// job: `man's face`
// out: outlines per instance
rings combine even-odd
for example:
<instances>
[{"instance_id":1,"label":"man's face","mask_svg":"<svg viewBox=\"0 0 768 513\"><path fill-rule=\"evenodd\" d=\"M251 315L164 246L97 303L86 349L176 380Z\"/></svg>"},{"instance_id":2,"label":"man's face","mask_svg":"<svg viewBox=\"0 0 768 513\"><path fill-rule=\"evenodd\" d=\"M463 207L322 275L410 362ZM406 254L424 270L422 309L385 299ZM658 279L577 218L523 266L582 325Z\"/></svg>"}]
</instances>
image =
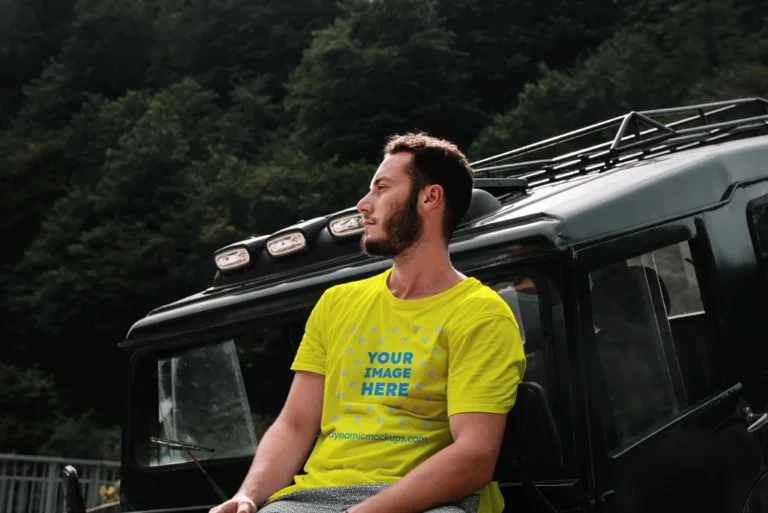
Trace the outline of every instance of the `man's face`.
<instances>
[{"instance_id":1,"label":"man's face","mask_svg":"<svg viewBox=\"0 0 768 513\"><path fill-rule=\"evenodd\" d=\"M423 226L417 206L419 192L412 189L412 181L407 169L412 158L410 153L399 153L385 157L372 180L370 191L356 206L365 218L365 230L361 242L361 248L367 255L393 257L398 256L413 246L421 235Z\"/></svg>"}]
</instances>

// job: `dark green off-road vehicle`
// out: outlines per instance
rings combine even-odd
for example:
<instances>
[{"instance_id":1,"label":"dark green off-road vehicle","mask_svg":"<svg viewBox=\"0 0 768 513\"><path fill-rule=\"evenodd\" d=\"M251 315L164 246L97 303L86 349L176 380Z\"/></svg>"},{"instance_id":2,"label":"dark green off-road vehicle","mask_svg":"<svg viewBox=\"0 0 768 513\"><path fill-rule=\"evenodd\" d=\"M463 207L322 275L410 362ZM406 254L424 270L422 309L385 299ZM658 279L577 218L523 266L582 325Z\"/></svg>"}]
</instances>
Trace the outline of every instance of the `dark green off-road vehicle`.
<instances>
[{"instance_id":1,"label":"dark green off-road vehicle","mask_svg":"<svg viewBox=\"0 0 768 513\"><path fill-rule=\"evenodd\" d=\"M449 245L453 263L462 272L482 280L506 299L520 322L529 368L510 421L496 472L510 512L768 513L768 414L768 168L768 101L749 99L673 109L636 112L472 164L477 177L472 206ZM282 407L293 376L289 367L311 309L326 287L380 273L391 261L366 257L358 250L362 221L353 208L232 244L213 255L218 268L211 288L155 310L135 324L119 347L125 388L121 508L122 512L204 512L239 486L261 437Z\"/></svg>"}]
</instances>

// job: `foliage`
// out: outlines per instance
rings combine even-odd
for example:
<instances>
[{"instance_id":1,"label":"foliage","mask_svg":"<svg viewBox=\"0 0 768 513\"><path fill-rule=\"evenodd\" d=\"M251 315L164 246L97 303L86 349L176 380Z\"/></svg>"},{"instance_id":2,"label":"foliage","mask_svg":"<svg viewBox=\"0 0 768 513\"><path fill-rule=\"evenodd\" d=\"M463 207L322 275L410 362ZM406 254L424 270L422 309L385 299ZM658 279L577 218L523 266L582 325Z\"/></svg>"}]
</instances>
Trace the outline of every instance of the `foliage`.
<instances>
[{"instance_id":1,"label":"foliage","mask_svg":"<svg viewBox=\"0 0 768 513\"><path fill-rule=\"evenodd\" d=\"M40 74L50 56L55 55L60 49L67 27L71 20L74 0L36 0L14 1L6 0L0 3L0 69L4 70L0 83L0 127L6 125L8 121L17 114L24 97L21 89Z\"/></svg>"},{"instance_id":2,"label":"foliage","mask_svg":"<svg viewBox=\"0 0 768 513\"><path fill-rule=\"evenodd\" d=\"M12 365L0 364L0 409L3 413L0 417L0 452L33 453L50 435L51 426L49 419L56 416L57 396L52 379L36 368L32 368L24 370Z\"/></svg>"},{"instance_id":3,"label":"foliage","mask_svg":"<svg viewBox=\"0 0 768 513\"><path fill-rule=\"evenodd\" d=\"M118 427L104 428L94 417L93 412L89 411L78 417L66 417L62 416L54 417L53 432L48 440L43 443L36 452L40 455L118 461L120 457L120 445L121 435Z\"/></svg>"},{"instance_id":4,"label":"foliage","mask_svg":"<svg viewBox=\"0 0 768 513\"><path fill-rule=\"evenodd\" d=\"M77 0L74 6L73 18L60 52L45 68L40 78L34 80L23 89L27 99L20 115L22 119L16 129L31 132L44 127L56 128L66 123L70 116L78 111L80 104L95 95L115 99L130 89L140 88L145 82L145 75L150 65L150 48L153 36L152 15L145 1L123 0Z\"/></svg>"},{"instance_id":5,"label":"foliage","mask_svg":"<svg viewBox=\"0 0 768 513\"><path fill-rule=\"evenodd\" d=\"M526 83L534 81L538 77L541 63L550 68L559 69L569 66L581 55L609 37L622 14L619 2L603 2L597 9L591 0L556 0L547 2L545 7L537 0L521 0L502 2L491 0L442 0L437 3L440 14L445 20L445 26L456 35L456 48L468 56L466 68L470 78L464 93L469 98L476 98L483 112L489 116L512 107L516 97Z\"/></svg>"},{"instance_id":6,"label":"foliage","mask_svg":"<svg viewBox=\"0 0 768 513\"><path fill-rule=\"evenodd\" d=\"M711 0L705 3L679 2L665 6L670 12L657 23L631 26L621 29L578 66L565 70L542 68L542 78L524 88L514 108L498 116L473 143L470 153L477 158L504 151L635 110L678 106L701 100L720 100L740 96L764 95L768 90L765 86L765 44L759 34L745 35L739 28L740 11L728 0Z\"/></svg>"},{"instance_id":7,"label":"foliage","mask_svg":"<svg viewBox=\"0 0 768 513\"><path fill-rule=\"evenodd\" d=\"M462 145L468 144L480 128L483 120L476 108L476 100L456 101L467 82L467 75L462 70L467 56L456 50L453 34L441 27L435 3L431 0L389 0L385 1L347 0L341 3L342 15L330 26L318 32L287 86L290 91L285 103L296 119L296 129L292 142L320 161L335 158L344 163L361 160L373 161L379 158L385 137L397 131L420 130L451 139Z\"/></svg>"}]
</instances>

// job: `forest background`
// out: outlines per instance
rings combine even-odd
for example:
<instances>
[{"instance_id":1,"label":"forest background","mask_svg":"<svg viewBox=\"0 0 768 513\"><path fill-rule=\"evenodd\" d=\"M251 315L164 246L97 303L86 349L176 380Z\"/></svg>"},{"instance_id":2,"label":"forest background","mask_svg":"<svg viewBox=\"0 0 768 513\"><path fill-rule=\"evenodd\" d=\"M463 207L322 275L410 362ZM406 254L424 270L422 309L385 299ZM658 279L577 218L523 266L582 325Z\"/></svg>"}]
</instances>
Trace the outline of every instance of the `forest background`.
<instances>
[{"instance_id":1,"label":"forest background","mask_svg":"<svg viewBox=\"0 0 768 513\"><path fill-rule=\"evenodd\" d=\"M122 404L115 369L117 348L130 326L153 308L208 287L214 277L212 251L230 243L354 205L367 186L388 135L417 129L455 141L474 160L631 111L753 96L768 97L768 4L763 0L129 0L0 0L0 385L0 452L115 459L119 456L119 417Z\"/></svg>"}]
</instances>

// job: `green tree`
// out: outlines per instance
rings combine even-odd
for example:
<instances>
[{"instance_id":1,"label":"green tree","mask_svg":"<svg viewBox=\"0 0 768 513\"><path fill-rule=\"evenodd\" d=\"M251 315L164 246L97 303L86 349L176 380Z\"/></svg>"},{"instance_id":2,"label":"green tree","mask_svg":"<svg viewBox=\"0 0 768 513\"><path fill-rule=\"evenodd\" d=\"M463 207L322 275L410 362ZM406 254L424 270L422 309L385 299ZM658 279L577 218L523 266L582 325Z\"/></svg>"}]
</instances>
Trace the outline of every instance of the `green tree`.
<instances>
[{"instance_id":1,"label":"green tree","mask_svg":"<svg viewBox=\"0 0 768 513\"><path fill-rule=\"evenodd\" d=\"M249 234L268 234L299 221L329 214L355 205L366 191L375 170L373 166L362 163L350 163L342 165L332 162L319 162L287 147L281 147L264 162L255 167L240 163L246 168L236 174L229 171L220 174L211 192L217 198L214 202L228 202L233 220L240 219L245 220L245 231Z\"/></svg>"},{"instance_id":2,"label":"green tree","mask_svg":"<svg viewBox=\"0 0 768 513\"><path fill-rule=\"evenodd\" d=\"M89 185L97 181L109 149L113 148L125 131L125 126L136 122L146 109L150 96L146 93L132 92L118 102L107 102L98 98L83 104L80 111L62 129L37 132L29 136L17 136L13 131L0 140L0 234L7 239L14 239L14 244L0 246L0 277L19 261L27 247L40 233L42 220L46 217L54 204L68 192L72 184Z\"/></svg>"},{"instance_id":3,"label":"green tree","mask_svg":"<svg viewBox=\"0 0 768 513\"><path fill-rule=\"evenodd\" d=\"M458 50L468 55L467 68L471 78L464 93L479 100L481 109L490 115L512 107L516 97L526 83L534 81L538 76L540 64L544 64L553 69L561 69L572 65L576 59L612 35L622 15L620 3L591 0L554 0L542 3L538 0L517 0L502 2L491 0L439 0L438 6L447 28L456 34Z\"/></svg>"},{"instance_id":4,"label":"green tree","mask_svg":"<svg viewBox=\"0 0 768 513\"><path fill-rule=\"evenodd\" d=\"M78 111L81 103L93 95L116 99L130 89L138 89L146 85L146 73L151 64L151 51L154 34L153 12L144 0L77 0L74 9L74 17L61 50L57 57L47 65L40 78L24 88L24 93L28 98L22 110L20 122L14 129L29 133L45 128L58 128L64 125L72 115Z\"/></svg>"},{"instance_id":5,"label":"green tree","mask_svg":"<svg viewBox=\"0 0 768 513\"><path fill-rule=\"evenodd\" d=\"M211 269L207 261L217 242L198 246L198 235L203 231L208 207L197 201L209 177L200 175L201 161L224 146L217 124L222 113L213 103L215 95L186 80L150 98L138 93L102 107L99 119L120 121L118 140L105 134L102 165L91 171L96 181L84 180L55 203L43 222L41 232L16 270L15 295L8 310L18 312L27 330L34 325L35 344L42 360L55 369L55 362L71 354L88 354L91 358L74 360L68 368L57 369L57 382L82 409L91 404L101 413L115 404L96 387L83 392L82 379L116 390L113 368L116 343L132 323L146 312L146 308L200 288L203 271ZM92 358L102 363L95 367L87 363Z\"/></svg>"},{"instance_id":6,"label":"green tree","mask_svg":"<svg viewBox=\"0 0 768 513\"><path fill-rule=\"evenodd\" d=\"M159 85L167 85L187 77L193 78L204 87L218 93L221 98L226 98L234 88L258 79L262 93L279 101L283 98L282 86L289 73L299 62L303 49L308 45L313 31L322 27L333 20L338 10L332 0L293 0L289 2L274 0L255 2L248 0L202 0L192 3L182 0L165 0L158 4L156 26L157 44L153 52L153 65L150 71L150 82Z\"/></svg>"},{"instance_id":7,"label":"green tree","mask_svg":"<svg viewBox=\"0 0 768 513\"><path fill-rule=\"evenodd\" d=\"M480 158L550 137L634 110L679 106L698 100L728 99L731 92L761 94L766 90L754 82L763 80L759 52L763 51L757 34L745 36L738 24L740 13L728 0L712 0L702 3L691 0L668 6L670 15L657 24L632 26L618 31L614 37L604 43L580 65L568 70L543 69L543 77L534 84L529 84L519 96L517 106L496 118L473 143L470 153L473 158Z\"/></svg>"},{"instance_id":8,"label":"green tree","mask_svg":"<svg viewBox=\"0 0 768 513\"><path fill-rule=\"evenodd\" d=\"M1 0L0 5L0 67L3 71L0 81L0 127L6 125L17 113L23 101L22 88L39 76L47 61L58 53L72 14L74 0Z\"/></svg>"},{"instance_id":9,"label":"green tree","mask_svg":"<svg viewBox=\"0 0 768 513\"><path fill-rule=\"evenodd\" d=\"M0 417L0 453L12 453L31 454L52 435L53 420L58 416L58 399L53 380L36 368L22 369L12 365L0 364L0 409L3 413Z\"/></svg>"},{"instance_id":10,"label":"green tree","mask_svg":"<svg viewBox=\"0 0 768 513\"><path fill-rule=\"evenodd\" d=\"M36 454L70 458L83 458L87 459L119 461L121 455L120 451L121 433L119 426L104 427L96 420L92 410L75 417L59 417L52 419L52 434L36 450Z\"/></svg>"},{"instance_id":11,"label":"green tree","mask_svg":"<svg viewBox=\"0 0 768 513\"><path fill-rule=\"evenodd\" d=\"M116 390L116 343L124 337L130 325L152 308L206 288L214 274L212 251L256 232L273 230L310 216L327 214L329 208L352 206L350 196L359 197L362 184L371 177L355 173L361 167L314 164L298 155L273 155L279 162L255 166L236 156L243 141L232 137L231 116L217 106L217 96L190 80L185 80L153 95L135 92L116 102L104 102L96 119L116 131L96 141L103 145L103 162L89 154L92 180L84 179L53 205L43 222L41 231L17 267L6 309L13 317L24 320L19 325L42 365L54 370L62 395L70 398L74 413L93 407L99 422L116 418L114 399L104 395L103 389ZM89 137L97 125L84 124L80 138ZM70 358L74 354L88 354L89 358ZM320 192L334 188L335 195Z\"/></svg>"},{"instance_id":12,"label":"green tree","mask_svg":"<svg viewBox=\"0 0 768 513\"><path fill-rule=\"evenodd\" d=\"M442 27L434 1L412 0L369 1L364 0L347 0L341 3L342 15L332 25L318 32L288 85L287 107L295 117L296 129L292 141L314 158L325 161L337 156L341 163L362 160L378 160L386 135L407 130L421 130L456 141L459 145L468 144L485 121L476 108L475 102L460 102L460 92L466 85L467 76L463 69L466 58L455 49L453 35Z\"/></svg>"}]
</instances>

